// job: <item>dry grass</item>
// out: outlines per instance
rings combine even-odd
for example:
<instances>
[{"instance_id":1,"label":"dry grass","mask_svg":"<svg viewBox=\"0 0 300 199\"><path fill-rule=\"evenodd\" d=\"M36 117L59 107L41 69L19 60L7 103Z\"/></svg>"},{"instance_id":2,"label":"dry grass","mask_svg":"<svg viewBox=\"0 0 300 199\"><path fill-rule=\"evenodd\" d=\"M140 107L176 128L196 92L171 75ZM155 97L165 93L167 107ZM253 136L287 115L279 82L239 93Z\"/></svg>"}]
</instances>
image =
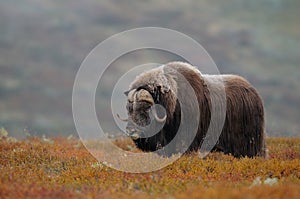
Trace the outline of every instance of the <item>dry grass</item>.
<instances>
[{"instance_id":1,"label":"dry grass","mask_svg":"<svg viewBox=\"0 0 300 199\"><path fill-rule=\"evenodd\" d=\"M243 198L300 198L300 138L268 138L269 159L255 158L247 158L237 159L227 155L219 154L211 154L204 159L199 159L196 154L187 155L165 168L155 172L140 174L127 173L114 170L96 161L77 139L55 138L57 139L36 138L20 141L5 137L0 140L0 198L134 198ZM115 143L123 148L131 149L132 143L126 140Z\"/></svg>"}]
</instances>

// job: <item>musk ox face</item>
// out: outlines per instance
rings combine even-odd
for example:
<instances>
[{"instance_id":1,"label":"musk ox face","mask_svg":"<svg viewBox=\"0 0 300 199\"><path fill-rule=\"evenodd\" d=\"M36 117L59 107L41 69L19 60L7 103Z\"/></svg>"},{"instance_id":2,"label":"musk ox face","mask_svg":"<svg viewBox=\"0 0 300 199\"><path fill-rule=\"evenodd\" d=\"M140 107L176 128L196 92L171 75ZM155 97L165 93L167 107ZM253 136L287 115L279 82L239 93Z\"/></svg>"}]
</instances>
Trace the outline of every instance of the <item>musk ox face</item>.
<instances>
[{"instance_id":1,"label":"musk ox face","mask_svg":"<svg viewBox=\"0 0 300 199\"><path fill-rule=\"evenodd\" d=\"M142 88L138 89L134 89L124 93L128 96L126 108L128 113L127 125L126 128L126 132L131 138L135 140L139 138L143 138L148 137L156 133L161 128L163 123L165 122L167 117L165 113L159 107L155 105L154 99L148 90Z\"/></svg>"}]
</instances>

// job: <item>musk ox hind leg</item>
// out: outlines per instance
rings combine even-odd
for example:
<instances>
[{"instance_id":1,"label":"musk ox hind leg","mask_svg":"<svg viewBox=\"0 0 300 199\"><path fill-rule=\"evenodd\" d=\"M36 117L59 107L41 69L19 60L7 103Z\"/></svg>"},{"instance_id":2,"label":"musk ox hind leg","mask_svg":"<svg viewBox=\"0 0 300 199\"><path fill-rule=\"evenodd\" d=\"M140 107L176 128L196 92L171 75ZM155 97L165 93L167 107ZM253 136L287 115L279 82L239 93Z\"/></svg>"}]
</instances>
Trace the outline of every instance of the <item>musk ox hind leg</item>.
<instances>
[{"instance_id":1,"label":"musk ox hind leg","mask_svg":"<svg viewBox=\"0 0 300 199\"><path fill-rule=\"evenodd\" d=\"M254 156L266 157L265 130L264 109L262 100L258 93L252 85L242 77L231 75L222 77L225 84L227 104L225 124L219 140L218 145L224 150L223 152L227 154L231 154L236 157L256 157Z\"/></svg>"}]
</instances>

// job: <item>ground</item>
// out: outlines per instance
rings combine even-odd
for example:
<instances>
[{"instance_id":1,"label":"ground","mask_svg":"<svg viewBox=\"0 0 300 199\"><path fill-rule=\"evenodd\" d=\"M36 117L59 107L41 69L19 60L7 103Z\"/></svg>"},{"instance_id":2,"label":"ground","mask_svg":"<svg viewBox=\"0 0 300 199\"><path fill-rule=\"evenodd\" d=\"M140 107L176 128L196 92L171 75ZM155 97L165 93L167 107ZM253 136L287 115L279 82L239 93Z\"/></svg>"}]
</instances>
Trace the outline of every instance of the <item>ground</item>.
<instances>
[{"instance_id":1,"label":"ground","mask_svg":"<svg viewBox=\"0 0 300 199\"><path fill-rule=\"evenodd\" d=\"M300 198L300 138L267 138L269 153L269 158L243 158L239 159L219 153L210 154L204 159L200 159L196 153L184 156L172 164L158 171L140 174L128 173L117 171L97 162L93 156L88 152L77 138L30 138L20 141L5 136L0 139L0 198L119 198L228 198ZM114 142L121 148L135 150L129 140L119 140Z\"/></svg>"}]
</instances>

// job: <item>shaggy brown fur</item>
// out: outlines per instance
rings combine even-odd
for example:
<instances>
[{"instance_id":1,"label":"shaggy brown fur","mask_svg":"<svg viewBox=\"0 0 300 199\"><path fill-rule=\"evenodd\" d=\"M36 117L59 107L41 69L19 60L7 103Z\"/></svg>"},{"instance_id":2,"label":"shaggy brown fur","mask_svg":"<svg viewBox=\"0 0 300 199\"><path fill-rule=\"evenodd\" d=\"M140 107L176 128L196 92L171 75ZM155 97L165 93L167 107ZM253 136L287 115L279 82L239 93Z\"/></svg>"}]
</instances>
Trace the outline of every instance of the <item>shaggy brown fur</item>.
<instances>
[{"instance_id":1,"label":"shaggy brown fur","mask_svg":"<svg viewBox=\"0 0 300 199\"><path fill-rule=\"evenodd\" d=\"M167 145L175 136L181 121L181 109L177 97L177 93L182 93L188 100L192 95L185 92L185 87L178 77L178 73L184 76L196 93L200 114L198 129L194 139L187 152L199 150L210 124L211 116L211 92L217 93L220 88L220 81L224 83L226 95L226 114L225 123L218 141L213 150L220 151L238 157L249 156L247 157L260 156L265 156L264 112L262 99L252 85L243 78L235 75L203 75L194 67L186 63L178 62L171 62L161 67L145 72L138 76L130 86L128 93L128 101L127 106L129 118L127 126L128 135L135 133L134 141L137 147L145 151L154 151ZM167 118L163 127L159 133L147 138L138 137L144 133L141 127L149 125L151 119L149 110L154 103L159 104L165 107ZM195 109L192 104L188 109L189 112ZM196 119L194 118L188 118L188 122ZM210 84L209 90L207 84Z\"/></svg>"}]
</instances>

